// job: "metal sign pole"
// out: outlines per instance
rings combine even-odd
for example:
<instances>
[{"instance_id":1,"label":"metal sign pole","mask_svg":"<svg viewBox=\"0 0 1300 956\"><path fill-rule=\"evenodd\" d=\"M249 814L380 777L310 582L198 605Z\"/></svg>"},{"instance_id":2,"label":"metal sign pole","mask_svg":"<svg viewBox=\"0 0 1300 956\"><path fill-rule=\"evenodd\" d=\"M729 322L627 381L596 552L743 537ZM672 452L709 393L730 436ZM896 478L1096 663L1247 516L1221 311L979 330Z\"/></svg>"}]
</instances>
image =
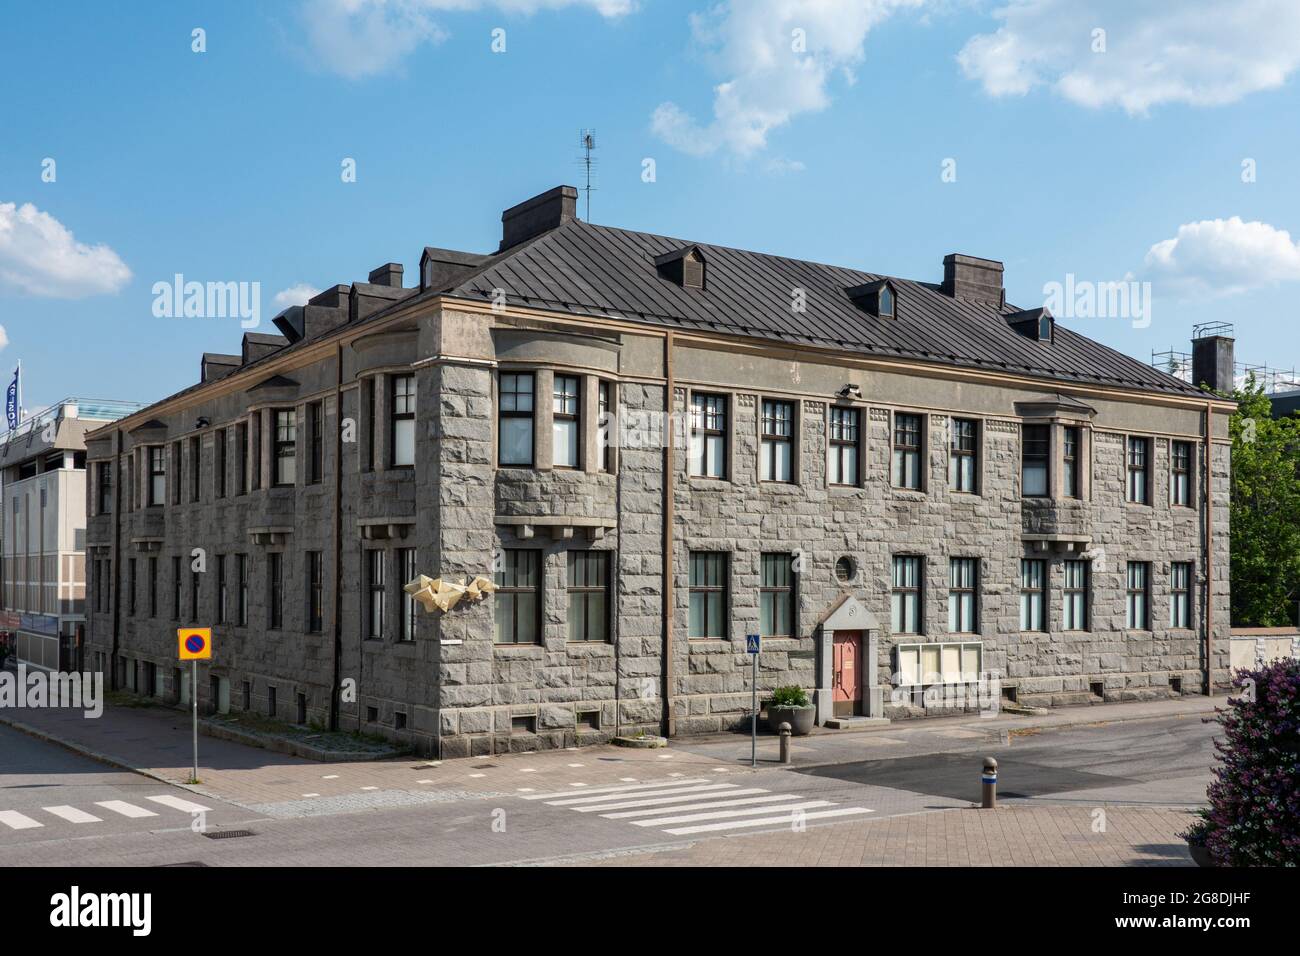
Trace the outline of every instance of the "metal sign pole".
<instances>
[{"instance_id":1,"label":"metal sign pole","mask_svg":"<svg viewBox=\"0 0 1300 956\"><path fill-rule=\"evenodd\" d=\"M751 767L756 769L757 713L757 677L758 655L752 653L752 702L751 725Z\"/></svg>"},{"instance_id":2,"label":"metal sign pole","mask_svg":"<svg viewBox=\"0 0 1300 956\"><path fill-rule=\"evenodd\" d=\"M198 742L197 719L197 672L198 660L192 660L192 689L191 693L192 717L193 759L193 765L192 782L198 783Z\"/></svg>"}]
</instances>

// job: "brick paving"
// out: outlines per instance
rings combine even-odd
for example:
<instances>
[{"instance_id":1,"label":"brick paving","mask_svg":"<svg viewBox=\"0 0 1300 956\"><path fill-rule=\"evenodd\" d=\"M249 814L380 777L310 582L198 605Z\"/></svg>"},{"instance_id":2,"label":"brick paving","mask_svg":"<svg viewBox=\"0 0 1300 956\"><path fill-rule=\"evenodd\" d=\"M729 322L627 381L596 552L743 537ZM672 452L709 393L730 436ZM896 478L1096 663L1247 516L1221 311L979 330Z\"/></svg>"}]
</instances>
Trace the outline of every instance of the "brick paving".
<instances>
[{"instance_id":1,"label":"brick paving","mask_svg":"<svg viewBox=\"0 0 1300 956\"><path fill-rule=\"evenodd\" d=\"M550 865L684 867L863 866L1192 866L1184 841L1176 835L1194 819L1187 810L1144 807L1105 807L1104 830L1094 830L1096 817L1093 809L1039 805L1016 805L993 810L951 809L827 826L810 826L803 832L782 831L706 840L675 847L665 846L543 861Z\"/></svg>"}]
</instances>

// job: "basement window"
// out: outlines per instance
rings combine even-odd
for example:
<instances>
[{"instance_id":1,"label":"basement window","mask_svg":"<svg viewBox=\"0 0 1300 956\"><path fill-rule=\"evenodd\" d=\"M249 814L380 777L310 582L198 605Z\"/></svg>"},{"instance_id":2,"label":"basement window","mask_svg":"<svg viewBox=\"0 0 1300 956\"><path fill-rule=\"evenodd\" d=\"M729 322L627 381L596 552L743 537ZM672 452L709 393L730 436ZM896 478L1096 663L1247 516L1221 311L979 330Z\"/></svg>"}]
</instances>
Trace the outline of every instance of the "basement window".
<instances>
[{"instance_id":1,"label":"basement window","mask_svg":"<svg viewBox=\"0 0 1300 956\"><path fill-rule=\"evenodd\" d=\"M514 716L511 720L511 734L536 734L536 716Z\"/></svg>"}]
</instances>

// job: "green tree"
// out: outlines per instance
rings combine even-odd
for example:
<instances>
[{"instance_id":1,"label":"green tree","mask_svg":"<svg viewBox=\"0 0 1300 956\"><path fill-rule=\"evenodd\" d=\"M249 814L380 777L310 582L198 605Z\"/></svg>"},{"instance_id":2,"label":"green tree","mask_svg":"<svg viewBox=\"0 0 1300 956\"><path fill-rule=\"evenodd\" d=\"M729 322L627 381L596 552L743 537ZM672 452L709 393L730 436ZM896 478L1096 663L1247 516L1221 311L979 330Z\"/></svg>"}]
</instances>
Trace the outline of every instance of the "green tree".
<instances>
[{"instance_id":1,"label":"green tree","mask_svg":"<svg viewBox=\"0 0 1300 956\"><path fill-rule=\"evenodd\" d=\"M1269 398L1253 376L1231 396L1240 404L1229 425L1232 442L1231 520L1231 595L1232 623L1237 626L1285 626L1292 623L1300 590L1300 417L1272 418Z\"/></svg>"}]
</instances>

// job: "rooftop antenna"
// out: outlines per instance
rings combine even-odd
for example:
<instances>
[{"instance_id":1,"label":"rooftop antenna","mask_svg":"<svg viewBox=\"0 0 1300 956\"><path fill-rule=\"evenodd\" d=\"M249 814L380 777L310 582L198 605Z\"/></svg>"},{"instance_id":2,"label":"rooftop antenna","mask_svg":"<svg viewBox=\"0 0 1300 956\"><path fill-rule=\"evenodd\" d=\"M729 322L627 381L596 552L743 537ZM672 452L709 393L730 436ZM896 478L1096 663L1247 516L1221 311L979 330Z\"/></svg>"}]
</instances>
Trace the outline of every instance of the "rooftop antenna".
<instances>
[{"instance_id":1,"label":"rooftop antenna","mask_svg":"<svg viewBox=\"0 0 1300 956\"><path fill-rule=\"evenodd\" d=\"M596 187L592 186L593 170L596 164L593 154L596 148L595 129L581 129L580 134L580 144L583 154L579 161L585 169L585 184L584 188L586 203L585 220L591 222L590 209L591 193Z\"/></svg>"}]
</instances>

